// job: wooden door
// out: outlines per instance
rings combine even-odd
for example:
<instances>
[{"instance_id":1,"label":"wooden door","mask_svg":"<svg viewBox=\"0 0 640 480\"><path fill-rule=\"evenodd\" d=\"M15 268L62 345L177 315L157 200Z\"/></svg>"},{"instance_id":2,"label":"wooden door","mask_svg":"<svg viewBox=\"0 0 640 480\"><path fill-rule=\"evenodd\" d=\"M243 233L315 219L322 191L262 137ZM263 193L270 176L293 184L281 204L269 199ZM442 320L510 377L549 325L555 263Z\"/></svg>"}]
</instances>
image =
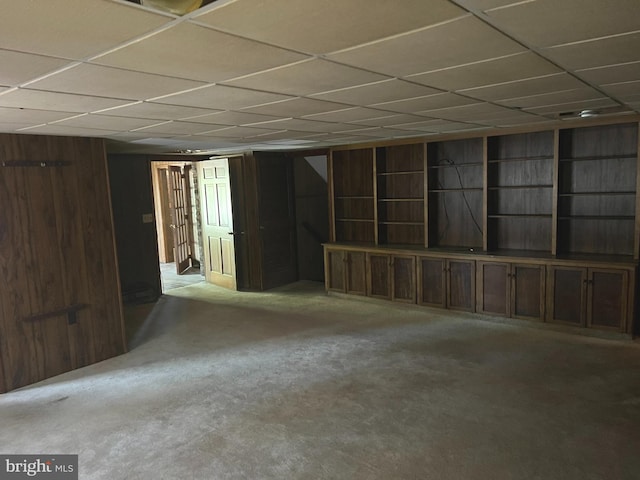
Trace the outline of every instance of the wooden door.
<instances>
[{"instance_id":1,"label":"wooden door","mask_svg":"<svg viewBox=\"0 0 640 480\"><path fill-rule=\"evenodd\" d=\"M588 301L587 312L588 326L592 328L609 329L624 331L626 326L628 291L628 272L625 270L589 268L588 279Z\"/></svg>"},{"instance_id":2,"label":"wooden door","mask_svg":"<svg viewBox=\"0 0 640 480\"><path fill-rule=\"evenodd\" d=\"M547 321L551 322L568 324L580 326L584 326L586 322L586 303L587 269L578 267L565 267L553 266L549 268L548 279L549 291L547 297Z\"/></svg>"},{"instance_id":3,"label":"wooden door","mask_svg":"<svg viewBox=\"0 0 640 480\"><path fill-rule=\"evenodd\" d=\"M366 274L367 270L366 255L364 252L345 252L347 273L346 274L346 292L352 294L365 295L367 290Z\"/></svg>"},{"instance_id":4,"label":"wooden door","mask_svg":"<svg viewBox=\"0 0 640 480\"><path fill-rule=\"evenodd\" d=\"M417 290L416 285L416 260L414 256L408 256L394 255L392 259L392 296L393 300L409 303L416 303Z\"/></svg>"},{"instance_id":5,"label":"wooden door","mask_svg":"<svg viewBox=\"0 0 640 480\"><path fill-rule=\"evenodd\" d=\"M205 277L208 282L227 288L237 289L235 256L234 233L243 233L233 231L233 217L228 158L204 161L197 164L199 174L202 220L202 230L205 259Z\"/></svg>"},{"instance_id":6,"label":"wooden door","mask_svg":"<svg viewBox=\"0 0 640 480\"><path fill-rule=\"evenodd\" d=\"M367 256L367 262L369 267L367 289L367 295L374 298L391 299L391 280L390 271L391 257L387 254L368 253Z\"/></svg>"},{"instance_id":7,"label":"wooden door","mask_svg":"<svg viewBox=\"0 0 640 480\"><path fill-rule=\"evenodd\" d=\"M483 313L495 315L510 316L510 289L511 269L509 263L497 262L489 262L479 261L477 264L477 283L478 287L477 298L477 311Z\"/></svg>"},{"instance_id":8,"label":"wooden door","mask_svg":"<svg viewBox=\"0 0 640 480\"><path fill-rule=\"evenodd\" d=\"M184 167L184 172L181 167L175 166L169 166L168 173L168 186L170 202L171 222L171 228L173 233L174 257L177 273L181 274L191 267L191 263L193 244L193 232L191 218L190 188L188 175L189 171L189 167Z\"/></svg>"},{"instance_id":9,"label":"wooden door","mask_svg":"<svg viewBox=\"0 0 640 480\"><path fill-rule=\"evenodd\" d=\"M542 320L544 317L545 295L545 265L512 264L511 269L511 317L535 320Z\"/></svg>"},{"instance_id":10,"label":"wooden door","mask_svg":"<svg viewBox=\"0 0 640 480\"><path fill-rule=\"evenodd\" d=\"M258 186L259 233L260 238L262 289L268 289L293 282L297 280L297 263L296 232L293 189L293 172L291 159L280 154L268 155L262 154L257 158Z\"/></svg>"},{"instance_id":11,"label":"wooden door","mask_svg":"<svg viewBox=\"0 0 640 480\"><path fill-rule=\"evenodd\" d=\"M453 309L471 311L475 311L475 262L462 260L446 260L447 278L447 307Z\"/></svg>"},{"instance_id":12,"label":"wooden door","mask_svg":"<svg viewBox=\"0 0 640 480\"><path fill-rule=\"evenodd\" d=\"M422 305L441 307L446 307L446 268L444 259L422 257L418 257L418 303Z\"/></svg>"},{"instance_id":13,"label":"wooden door","mask_svg":"<svg viewBox=\"0 0 640 480\"><path fill-rule=\"evenodd\" d=\"M327 270L325 277L326 289L329 291L346 292L346 271L345 267L346 263L345 251L326 249L325 252L325 265L327 266Z\"/></svg>"}]
</instances>

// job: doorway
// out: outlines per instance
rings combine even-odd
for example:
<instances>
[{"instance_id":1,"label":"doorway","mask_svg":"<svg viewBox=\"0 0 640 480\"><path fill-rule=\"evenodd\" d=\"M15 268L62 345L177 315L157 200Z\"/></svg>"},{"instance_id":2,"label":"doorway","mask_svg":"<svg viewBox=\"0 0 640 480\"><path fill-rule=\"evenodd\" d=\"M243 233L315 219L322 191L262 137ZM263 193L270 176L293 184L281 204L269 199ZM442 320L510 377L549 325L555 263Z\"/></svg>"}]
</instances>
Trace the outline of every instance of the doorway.
<instances>
[{"instance_id":1,"label":"doorway","mask_svg":"<svg viewBox=\"0 0 640 480\"><path fill-rule=\"evenodd\" d=\"M197 178L194 165L190 162L151 161L155 214L162 292L203 281L204 277L201 271L200 217Z\"/></svg>"}]
</instances>

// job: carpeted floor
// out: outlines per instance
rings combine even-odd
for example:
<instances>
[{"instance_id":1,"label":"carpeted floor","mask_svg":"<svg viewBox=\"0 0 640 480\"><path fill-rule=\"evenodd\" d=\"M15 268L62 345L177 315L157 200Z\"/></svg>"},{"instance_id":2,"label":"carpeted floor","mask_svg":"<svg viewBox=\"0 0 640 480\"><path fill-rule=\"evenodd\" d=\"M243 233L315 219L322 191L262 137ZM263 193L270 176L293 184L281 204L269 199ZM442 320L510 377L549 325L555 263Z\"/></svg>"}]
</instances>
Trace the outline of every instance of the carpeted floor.
<instances>
[{"instance_id":1,"label":"carpeted floor","mask_svg":"<svg viewBox=\"0 0 640 480\"><path fill-rule=\"evenodd\" d=\"M321 285L303 282L265 293L231 292L203 283L173 290L156 304L133 339L128 354L0 396L0 452L5 453L79 453L81 479L129 480L186 479L492 479L605 479L628 480L640 478L640 348L635 342L578 336L507 323L483 321L472 315L379 302L375 303L325 296Z\"/></svg>"}]
</instances>

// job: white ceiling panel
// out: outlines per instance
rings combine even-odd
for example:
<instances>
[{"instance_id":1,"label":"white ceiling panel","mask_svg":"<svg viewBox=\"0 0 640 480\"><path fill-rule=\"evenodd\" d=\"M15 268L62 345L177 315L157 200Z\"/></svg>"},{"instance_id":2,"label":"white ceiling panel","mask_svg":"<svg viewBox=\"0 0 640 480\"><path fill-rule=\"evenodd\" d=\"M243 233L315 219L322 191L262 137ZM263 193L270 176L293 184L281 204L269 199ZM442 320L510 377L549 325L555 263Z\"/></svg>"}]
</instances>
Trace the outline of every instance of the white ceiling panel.
<instances>
[{"instance_id":1,"label":"white ceiling panel","mask_svg":"<svg viewBox=\"0 0 640 480\"><path fill-rule=\"evenodd\" d=\"M423 122L427 119L423 116L414 115L408 114L391 114L385 117L373 118L369 118L361 120L356 120L352 122L355 124L359 124L369 126L388 126L395 127L396 125L413 122Z\"/></svg>"},{"instance_id":2,"label":"white ceiling panel","mask_svg":"<svg viewBox=\"0 0 640 480\"><path fill-rule=\"evenodd\" d=\"M302 60L305 56L289 51L186 23L182 23L123 48L99 57L93 61L100 64L157 74L213 82L232 79L236 77ZM184 48L175 48L180 44Z\"/></svg>"},{"instance_id":3,"label":"white ceiling panel","mask_svg":"<svg viewBox=\"0 0 640 480\"><path fill-rule=\"evenodd\" d=\"M345 106L341 104L305 98L296 98L255 107L250 107L242 110L247 112L268 115L280 116L286 118L293 117L299 117L343 109Z\"/></svg>"},{"instance_id":4,"label":"white ceiling panel","mask_svg":"<svg viewBox=\"0 0 640 480\"><path fill-rule=\"evenodd\" d=\"M624 101L631 100L636 100L640 95L640 80L629 82L625 82L606 85L602 87L605 92L615 98L620 99Z\"/></svg>"},{"instance_id":5,"label":"white ceiling panel","mask_svg":"<svg viewBox=\"0 0 640 480\"><path fill-rule=\"evenodd\" d=\"M405 113L415 113L423 111L447 107L477 103L481 103L480 100L471 99L458 95L450 93L439 94L415 98L392 102L387 102L379 104L373 106L381 109Z\"/></svg>"},{"instance_id":6,"label":"white ceiling panel","mask_svg":"<svg viewBox=\"0 0 640 480\"><path fill-rule=\"evenodd\" d=\"M106 137L106 135L118 133L117 131L111 131L99 129L85 128L74 126L74 127L55 124L49 124L38 126L21 130L20 133L46 135L77 136L79 135L100 138Z\"/></svg>"},{"instance_id":7,"label":"white ceiling panel","mask_svg":"<svg viewBox=\"0 0 640 480\"><path fill-rule=\"evenodd\" d=\"M301 96L383 80L385 76L319 59L312 59L245 77L224 83L228 85Z\"/></svg>"},{"instance_id":8,"label":"white ceiling panel","mask_svg":"<svg viewBox=\"0 0 640 480\"><path fill-rule=\"evenodd\" d=\"M70 63L67 60L51 57L4 50L0 50L0 65L5 66L10 66L10 68L0 68L0 85L15 86L32 79L57 70Z\"/></svg>"},{"instance_id":9,"label":"white ceiling panel","mask_svg":"<svg viewBox=\"0 0 640 480\"><path fill-rule=\"evenodd\" d=\"M573 90L550 93L532 96L522 97L499 101L498 103L508 106L518 108L528 108L552 105L574 101L583 101L603 98L602 94L591 88L582 88Z\"/></svg>"},{"instance_id":10,"label":"white ceiling panel","mask_svg":"<svg viewBox=\"0 0 640 480\"><path fill-rule=\"evenodd\" d=\"M587 100L583 100L539 107L532 107L525 109L527 111L541 115L556 115L565 112L578 112L584 109L595 109L619 106L617 103L609 98L597 98L599 99Z\"/></svg>"},{"instance_id":11,"label":"white ceiling panel","mask_svg":"<svg viewBox=\"0 0 640 480\"><path fill-rule=\"evenodd\" d=\"M640 30L640 2L636 0L538 0L517 3L509 7L497 9L486 13L500 27L528 45L536 47L543 47L562 44Z\"/></svg>"},{"instance_id":12,"label":"white ceiling panel","mask_svg":"<svg viewBox=\"0 0 640 480\"><path fill-rule=\"evenodd\" d=\"M360 125L352 125L340 124L332 122L321 121L305 119L292 119L294 118L256 124L253 126L264 128L291 130L305 132L322 133L333 132L339 130L357 129L364 128Z\"/></svg>"},{"instance_id":13,"label":"white ceiling panel","mask_svg":"<svg viewBox=\"0 0 640 480\"><path fill-rule=\"evenodd\" d=\"M219 110L227 110L238 109L270 103L285 100L292 98L281 94L263 92L219 85L213 85L204 88L189 92L172 95L154 99L154 102L176 105L209 108L213 108Z\"/></svg>"},{"instance_id":14,"label":"white ceiling panel","mask_svg":"<svg viewBox=\"0 0 640 480\"><path fill-rule=\"evenodd\" d=\"M517 116L520 112L512 109L488 103L477 103L475 104L428 110L428 116L447 120L464 121L477 121L489 118L510 117Z\"/></svg>"},{"instance_id":15,"label":"white ceiling panel","mask_svg":"<svg viewBox=\"0 0 640 480\"><path fill-rule=\"evenodd\" d=\"M390 79L383 81L316 94L311 96L314 98L331 101L340 102L353 105L359 105L364 106L376 103L386 102L429 95L439 93L439 90L397 79Z\"/></svg>"},{"instance_id":16,"label":"white ceiling panel","mask_svg":"<svg viewBox=\"0 0 640 480\"><path fill-rule=\"evenodd\" d=\"M202 116L195 116L182 119L192 121L203 123L208 123L222 125L246 125L256 123L273 121L281 119L280 117L232 111L220 111L222 112L212 113Z\"/></svg>"},{"instance_id":17,"label":"white ceiling panel","mask_svg":"<svg viewBox=\"0 0 640 480\"><path fill-rule=\"evenodd\" d=\"M212 134L218 137L225 138L225 137L232 138L244 138L248 136L255 136L260 134L264 134L273 133L276 131L271 129L254 127L244 126L232 126L210 132L203 132L203 135Z\"/></svg>"},{"instance_id":18,"label":"white ceiling panel","mask_svg":"<svg viewBox=\"0 0 640 480\"><path fill-rule=\"evenodd\" d=\"M58 125L70 127L78 126L77 127L117 131L126 130L130 130L153 125L160 122L157 120L132 118L130 117L120 117L92 114L87 114L55 122Z\"/></svg>"},{"instance_id":19,"label":"white ceiling panel","mask_svg":"<svg viewBox=\"0 0 640 480\"><path fill-rule=\"evenodd\" d=\"M389 112L375 109L360 107L354 107L330 112L307 115L306 118L324 121L335 122L352 122L369 119L384 117L389 115Z\"/></svg>"},{"instance_id":20,"label":"white ceiling panel","mask_svg":"<svg viewBox=\"0 0 640 480\"><path fill-rule=\"evenodd\" d=\"M55 121L74 116L74 113L64 112L60 112L49 110L34 110L26 108L14 108L0 107L0 122L7 123L19 123L29 125L36 125Z\"/></svg>"},{"instance_id":21,"label":"white ceiling panel","mask_svg":"<svg viewBox=\"0 0 640 480\"><path fill-rule=\"evenodd\" d=\"M101 114L125 117L130 117L163 120L177 120L209 114L215 112L215 110L200 108L183 106L179 106L149 102L137 102L135 103L100 111Z\"/></svg>"},{"instance_id":22,"label":"white ceiling panel","mask_svg":"<svg viewBox=\"0 0 640 480\"><path fill-rule=\"evenodd\" d=\"M323 54L409 31L448 20L464 14L462 9L445 0L403 0L402 4L385 0L325 0L321 2L314 0L237 0L196 17L196 21L270 43L301 51L317 54Z\"/></svg>"},{"instance_id":23,"label":"white ceiling panel","mask_svg":"<svg viewBox=\"0 0 640 480\"><path fill-rule=\"evenodd\" d=\"M212 125L208 124L182 121L173 121L153 126L141 128L134 131L143 132L150 135L162 134L171 135L197 134L208 131L212 129Z\"/></svg>"},{"instance_id":24,"label":"white ceiling panel","mask_svg":"<svg viewBox=\"0 0 640 480\"><path fill-rule=\"evenodd\" d=\"M640 80L640 61L625 64L609 66L577 71L576 74L577 75L584 80L596 85L600 85Z\"/></svg>"},{"instance_id":25,"label":"white ceiling panel","mask_svg":"<svg viewBox=\"0 0 640 480\"><path fill-rule=\"evenodd\" d=\"M515 3L519 3L523 0L454 0L459 4L467 8L474 10L483 11L495 8L503 7Z\"/></svg>"},{"instance_id":26,"label":"white ceiling panel","mask_svg":"<svg viewBox=\"0 0 640 480\"><path fill-rule=\"evenodd\" d=\"M98 97L61 93L24 89L12 90L0 95L0 106L46 110L62 111L82 113L86 113L130 103L128 100Z\"/></svg>"},{"instance_id":27,"label":"white ceiling panel","mask_svg":"<svg viewBox=\"0 0 640 480\"><path fill-rule=\"evenodd\" d=\"M332 55L328 58L344 63L395 76L405 76L497 57L523 51L523 47L495 30L475 17L468 16L460 19L426 29L402 35L383 41L359 47Z\"/></svg>"},{"instance_id":28,"label":"white ceiling panel","mask_svg":"<svg viewBox=\"0 0 640 480\"><path fill-rule=\"evenodd\" d=\"M148 11L134 5L101 0L16 1L10 5L5 5L0 16L0 45L7 49L75 59L81 59L111 48L144 34L172 20L169 16Z\"/></svg>"},{"instance_id":29,"label":"white ceiling panel","mask_svg":"<svg viewBox=\"0 0 640 480\"><path fill-rule=\"evenodd\" d=\"M465 65L424 73L409 76L408 79L429 86L454 91L487 85L491 85L560 72L560 69L547 60L532 52L524 52L516 54Z\"/></svg>"},{"instance_id":30,"label":"white ceiling panel","mask_svg":"<svg viewBox=\"0 0 640 480\"><path fill-rule=\"evenodd\" d=\"M97 96L120 98L134 100L142 100L181 91L192 89L206 84L202 82L198 82L170 77L137 72L89 64L81 64L29 84L29 88L34 89Z\"/></svg>"},{"instance_id":31,"label":"white ceiling panel","mask_svg":"<svg viewBox=\"0 0 640 480\"><path fill-rule=\"evenodd\" d=\"M640 32L636 33L577 43L553 47L543 50L543 53L567 70L575 70L640 61Z\"/></svg>"},{"instance_id":32,"label":"white ceiling panel","mask_svg":"<svg viewBox=\"0 0 640 480\"><path fill-rule=\"evenodd\" d=\"M522 80L500 84L461 90L460 93L476 98L488 101L493 101L506 99L523 96L528 96L542 94L551 91L558 91L575 89L585 87L584 83L572 76L566 73L559 73L547 76Z\"/></svg>"}]
</instances>

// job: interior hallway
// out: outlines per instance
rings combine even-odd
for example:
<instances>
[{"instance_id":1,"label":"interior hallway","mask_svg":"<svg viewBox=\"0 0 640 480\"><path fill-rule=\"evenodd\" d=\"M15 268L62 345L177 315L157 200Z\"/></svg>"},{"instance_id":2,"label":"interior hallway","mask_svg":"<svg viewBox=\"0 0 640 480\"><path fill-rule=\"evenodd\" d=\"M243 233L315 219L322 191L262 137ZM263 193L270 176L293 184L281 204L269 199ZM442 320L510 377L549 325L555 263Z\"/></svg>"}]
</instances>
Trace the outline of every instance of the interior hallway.
<instances>
[{"instance_id":1,"label":"interior hallway","mask_svg":"<svg viewBox=\"0 0 640 480\"><path fill-rule=\"evenodd\" d=\"M173 290L155 305L131 342L131 352L0 396L0 444L4 453L79 453L81 479L387 479L637 479L640 471L640 348L636 342L586 337L506 323L483 321L474 316L449 311L326 296L320 284L303 282L263 293L231 292L203 283Z\"/></svg>"}]
</instances>

